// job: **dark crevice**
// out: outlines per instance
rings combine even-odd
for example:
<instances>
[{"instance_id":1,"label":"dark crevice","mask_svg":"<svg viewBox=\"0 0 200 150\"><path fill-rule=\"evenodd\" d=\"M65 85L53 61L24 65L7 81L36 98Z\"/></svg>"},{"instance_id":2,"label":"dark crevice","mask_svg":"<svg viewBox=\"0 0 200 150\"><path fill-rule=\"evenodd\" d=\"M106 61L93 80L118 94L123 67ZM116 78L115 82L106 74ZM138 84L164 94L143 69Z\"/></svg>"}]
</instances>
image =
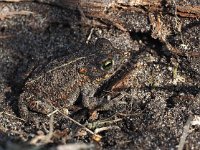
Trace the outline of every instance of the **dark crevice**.
<instances>
[{"instance_id":1,"label":"dark crevice","mask_svg":"<svg viewBox=\"0 0 200 150\"><path fill-rule=\"evenodd\" d=\"M174 108L175 107L175 103L174 98L175 97L178 95L176 94L170 97L166 100L166 107L169 108Z\"/></svg>"},{"instance_id":2,"label":"dark crevice","mask_svg":"<svg viewBox=\"0 0 200 150\"><path fill-rule=\"evenodd\" d=\"M196 85L191 86L185 85L166 85L168 86L158 87L153 87L154 90L168 91L171 92L181 92L187 94L191 94L195 96L200 93L200 87ZM149 89L149 87L145 87L145 89Z\"/></svg>"},{"instance_id":3,"label":"dark crevice","mask_svg":"<svg viewBox=\"0 0 200 150\"><path fill-rule=\"evenodd\" d=\"M7 27L1 27L0 32L4 33L6 28Z\"/></svg>"},{"instance_id":4,"label":"dark crevice","mask_svg":"<svg viewBox=\"0 0 200 150\"><path fill-rule=\"evenodd\" d=\"M144 42L145 46L152 49L156 51L159 56L161 57L165 56L168 60L172 57L172 53L166 48L165 44L160 41L159 39L155 39L151 37L151 31L143 33L142 32L138 32L132 31L131 33L130 31L130 36L131 36L133 40L138 40L136 41L142 40Z\"/></svg>"}]
</instances>

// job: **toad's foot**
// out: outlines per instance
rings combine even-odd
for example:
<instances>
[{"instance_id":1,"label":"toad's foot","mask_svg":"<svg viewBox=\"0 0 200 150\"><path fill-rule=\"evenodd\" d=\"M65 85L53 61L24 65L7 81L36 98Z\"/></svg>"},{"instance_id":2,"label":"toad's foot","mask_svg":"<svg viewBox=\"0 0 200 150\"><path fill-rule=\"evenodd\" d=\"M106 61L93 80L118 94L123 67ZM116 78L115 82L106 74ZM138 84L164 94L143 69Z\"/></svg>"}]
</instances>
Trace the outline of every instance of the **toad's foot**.
<instances>
[{"instance_id":1,"label":"toad's foot","mask_svg":"<svg viewBox=\"0 0 200 150\"><path fill-rule=\"evenodd\" d=\"M27 101L27 99L21 98L25 95L22 94L20 98L19 104L19 108L20 112L19 113L21 118L22 118L26 121L30 121L34 120L34 116L39 116L34 114L41 114L46 115L52 112L54 108L52 107L54 106L52 106L46 102L45 102L38 100L33 100L31 99Z\"/></svg>"},{"instance_id":2,"label":"toad's foot","mask_svg":"<svg viewBox=\"0 0 200 150\"><path fill-rule=\"evenodd\" d=\"M108 97L97 98L93 97L88 99L86 99L82 102L84 106L85 107L92 111L103 111L112 110L113 108L113 106L117 106L121 104L122 104L121 99L123 99L124 95L125 94L121 94L121 95L114 97L116 98L111 99L111 96L109 95L106 96Z\"/></svg>"}]
</instances>

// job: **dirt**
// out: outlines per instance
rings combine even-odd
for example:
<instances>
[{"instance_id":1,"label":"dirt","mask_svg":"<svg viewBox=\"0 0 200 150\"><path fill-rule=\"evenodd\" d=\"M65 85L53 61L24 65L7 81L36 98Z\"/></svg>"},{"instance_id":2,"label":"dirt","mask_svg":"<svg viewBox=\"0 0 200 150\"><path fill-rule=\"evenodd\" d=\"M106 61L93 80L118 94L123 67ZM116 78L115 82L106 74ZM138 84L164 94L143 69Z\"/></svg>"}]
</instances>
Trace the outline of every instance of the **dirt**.
<instances>
[{"instance_id":1,"label":"dirt","mask_svg":"<svg viewBox=\"0 0 200 150\"><path fill-rule=\"evenodd\" d=\"M61 146L70 146L77 149L176 149L200 149L200 50L199 52L200 30L199 13L195 10L200 4L196 1L173 3L168 4L165 0L158 10L152 7L151 9L147 6L138 6L133 9L128 9L114 12L110 17L117 16L120 23L120 29L116 22L112 20L98 18L98 15L91 19L103 25L101 26L90 26L83 21L80 12L77 10L68 9L64 7L35 2L14 2L8 3L4 2L0 2L0 92L1 113L0 118L0 149L31 149L55 149ZM23 90L27 77L34 67L48 61L68 55L75 54L79 55L83 51L85 46L94 42L98 37L109 39L116 48L132 52L132 60L129 64L126 75L111 88L111 100L114 104L113 107L106 111L90 112L84 109L77 112L66 115L58 111L50 117L43 115L39 121L29 123L22 119L19 114L18 103L19 97ZM187 6L194 6L192 10L183 10L181 6L188 8L192 8ZM174 8L179 10L176 15ZM128 31L123 31L124 27Z\"/></svg>"}]
</instances>

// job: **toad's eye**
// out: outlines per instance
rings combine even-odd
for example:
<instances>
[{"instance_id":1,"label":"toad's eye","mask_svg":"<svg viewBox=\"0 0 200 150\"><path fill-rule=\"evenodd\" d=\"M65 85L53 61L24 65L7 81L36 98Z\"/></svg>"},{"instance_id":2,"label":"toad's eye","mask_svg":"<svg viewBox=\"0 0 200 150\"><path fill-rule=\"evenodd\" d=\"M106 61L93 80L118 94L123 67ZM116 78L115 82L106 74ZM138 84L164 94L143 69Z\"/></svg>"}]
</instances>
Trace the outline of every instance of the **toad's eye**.
<instances>
[{"instance_id":1,"label":"toad's eye","mask_svg":"<svg viewBox=\"0 0 200 150\"><path fill-rule=\"evenodd\" d=\"M107 60L101 63L103 64L101 66L102 70L110 70L112 67L114 63L113 60L109 60L111 59Z\"/></svg>"}]
</instances>

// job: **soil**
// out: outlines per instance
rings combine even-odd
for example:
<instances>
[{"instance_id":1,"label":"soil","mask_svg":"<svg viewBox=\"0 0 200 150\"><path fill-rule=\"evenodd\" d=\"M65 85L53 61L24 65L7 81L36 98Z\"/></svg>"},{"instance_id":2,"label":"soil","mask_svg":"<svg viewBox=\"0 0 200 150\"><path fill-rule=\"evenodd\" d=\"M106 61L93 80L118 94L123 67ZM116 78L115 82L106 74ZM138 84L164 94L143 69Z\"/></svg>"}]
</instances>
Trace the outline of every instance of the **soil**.
<instances>
[{"instance_id":1,"label":"soil","mask_svg":"<svg viewBox=\"0 0 200 150\"><path fill-rule=\"evenodd\" d=\"M83 20L83 17L79 10L61 6L51 2L45 3L41 0L38 2L24 1L18 2L13 0L12 2L0 1L0 111L0 150L29 149L86 149L200 149L200 49L200 24L199 20L200 16L199 1L179 1L178 3L172 2L161 1L159 6L152 7L141 1L141 4L128 6L126 5L121 6L119 11L110 10L109 15L110 19L103 16L100 17L98 13L92 16L86 14L85 18L99 25L88 25L88 21ZM35 122L28 122L20 118L18 106L19 97L23 90L24 85L34 67L46 62L68 55L80 54L88 44L94 43L97 38L105 38L110 40L114 46L121 50L130 51L132 55L132 60L123 78L118 81L109 92L111 93L111 103L114 103L113 107L105 111L98 111L90 112L85 109L79 110L75 113L64 114L58 110L53 115L43 116Z\"/></svg>"}]
</instances>

